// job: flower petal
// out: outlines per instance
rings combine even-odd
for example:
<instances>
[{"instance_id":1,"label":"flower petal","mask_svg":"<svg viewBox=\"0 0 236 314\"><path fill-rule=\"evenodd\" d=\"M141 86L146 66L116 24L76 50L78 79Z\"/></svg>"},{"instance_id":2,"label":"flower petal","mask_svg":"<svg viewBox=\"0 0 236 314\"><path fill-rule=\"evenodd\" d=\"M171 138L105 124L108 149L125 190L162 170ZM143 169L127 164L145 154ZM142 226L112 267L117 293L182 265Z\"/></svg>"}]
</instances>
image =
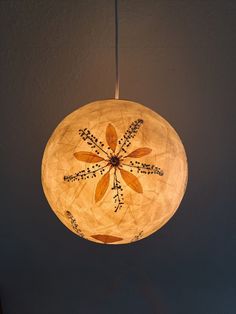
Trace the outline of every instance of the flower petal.
<instances>
[{"instance_id":1,"label":"flower petal","mask_svg":"<svg viewBox=\"0 0 236 314\"><path fill-rule=\"evenodd\" d=\"M112 150L114 153L117 145L117 139L118 139L115 127L111 124L109 123L106 129L106 139L109 146Z\"/></svg>"},{"instance_id":2,"label":"flower petal","mask_svg":"<svg viewBox=\"0 0 236 314\"><path fill-rule=\"evenodd\" d=\"M110 175L109 170L107 173L103 175L101 179L99 181L96 188L95 195L95 202L97 202L101 200L105 194L109 185L110 177Z\"/></svg>"},{"instance_id":3,"label":"flower petal","mask_svg":"<svg viewBox=\"0 0 236 314\"><path fill-rule=\"evenodd\" d=\"M139 193L143 193L143 189L141 184L136 176L129 172L125 170L121 169L119 169L122 177L126 184L136 192Z\"/></svg>"},{"instance_id":4,"label":"flower petal","mask_svg":"<svg viewBox=\"0 0 236 314\"><path fill-rule=\"evenodd\" d=\"M124 239L119 237L108 235L98 234L96 235L92 235L93 238L98 240L104 243L111 243L123 240Z\"/></svg>"},{"instance_id":5,"label":"flower petal","mask_svg":"<svg viewBox=\"0 0 236 314\"><path fill-rule=\"evenodd\" d=\"M151 149L147 147L142 147L144 148L139 148L135 150L126 156L126 157L130 157L139 158L143 156L147 155L151 153L152 149Z\"/></svg>"},{"instance_id":6,"label":"flower petal","mask_svg":"<svg viewBox=\"0 0 236 314\"><path fill-rule=\"evenodd\" d=\"M79 160L82 161L90 163L95 163L103 160L105 159L91 152L81 151L74 153L74 157Z\"/></svg>"}]
</instances>

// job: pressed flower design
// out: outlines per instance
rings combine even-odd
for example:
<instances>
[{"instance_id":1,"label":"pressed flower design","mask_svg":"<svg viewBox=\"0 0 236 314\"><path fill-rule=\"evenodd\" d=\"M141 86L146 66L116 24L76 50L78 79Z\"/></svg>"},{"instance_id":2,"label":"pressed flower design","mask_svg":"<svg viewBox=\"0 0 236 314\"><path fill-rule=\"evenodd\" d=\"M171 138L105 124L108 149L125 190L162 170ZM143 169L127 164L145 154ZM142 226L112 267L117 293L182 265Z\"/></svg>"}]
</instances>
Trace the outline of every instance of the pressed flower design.
<instances>
[{"instance_id":1,"label":"pressed flower design","mask_svg":"<svg viewBox=\"0 0 236 314\"><path fill-rule=\"evenodd\" d=\"M71 213L71 212L67 210L65 213L66 216L69 220L73 229L79 236L84 237L84 236L83 232L79 228L75 218L74 217Z\"/></svg>"},{"instance_id":2,"label":"pressed flower design","mask_svg":"<svg viewBox=\"0 0 236 314\"><path fill-rule=\"evenodd\" d=\"M143 188L138 178L132 173L135 172L149 175L152 174L156 174L163 177L164 172L158 166L137 161L132 160L131 158L138 159L151 153L152 149L145 147L138 148L129 153L128 152L130 146L133 139L144 122L141 118L131 123L127 130L121 139L118 140L116 129L112 124L108 123L106 130L106 139L108 146L106 149L104 143L94 136L87 128L79 130L79 134L84 141L94 150L94 152L82 151L75 152L74 156L77 160L94 164L94 165L78 172L72 175L64 176L64 181L69 182L73 182L77 180L84 180L97 177L97 175L102 175L96 186L95 195L95 202L98 202L102 200L110 184L111 174L112 172L112 183L111 188L114 192L114 197L115 213L121 208L124 203L124 199L122 183L120 177L118 176L118 172L125 183L133 190L137 193L143 193Z\"/></svg>"}]
</instances>

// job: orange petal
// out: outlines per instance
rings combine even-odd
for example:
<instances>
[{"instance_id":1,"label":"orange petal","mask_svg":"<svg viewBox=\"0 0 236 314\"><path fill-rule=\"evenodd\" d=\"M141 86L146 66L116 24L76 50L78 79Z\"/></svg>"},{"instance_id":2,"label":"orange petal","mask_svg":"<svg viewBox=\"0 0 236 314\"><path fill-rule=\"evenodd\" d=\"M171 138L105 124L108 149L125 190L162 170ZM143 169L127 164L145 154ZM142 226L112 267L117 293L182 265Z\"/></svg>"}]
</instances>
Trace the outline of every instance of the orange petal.
<instances>
[{"instance_id":1,"label":"orange petal","mask_svg":"<svg viewBox=\"0 0 236 314\"><path fill-rule=\"evenodd\" d=\"M92 237L104 243L111 243L123 240L122 238L114 236L109 235L105 235L100 234L96 235L92 235Z\"/></svg>"},{"instance_id":2,"label":"orange petal","mask_svg":"<svg viewBox=\"0 0 236 314\"><path fill-rule=\"evenodd\" d=\"M99 181L96 188L95 195L95 202L97 202L101 200L105 194L109 185L110 177L110 175L109 170L107 173L103 175L101 179Z\"/></svg>"},{"instance_id":3,"label":"orange petal","mask_svg":"<svg viewBox=\"0 0 236 314\"><path fill-rule=\"evenodd\" d=\"M126 156L126 157L130 157L139 158L143 156L147 155L151 153L152 149L151 149L147 147L142 147L144 148L139 148L135 150Z\"/></svg>"},{"instance_id":4,"label":"orange petal","mask_svg":"<svg viewBox=\"0 0 236 314\"><path fill-rule=\"evenodd\" d=\"M113 125L109 123L106 129L106 139L109 146L112 150L114 153L117 145L117 134L115 129Z\"/></svg>"},{"instance_id":5,"label":"orange petal","mask_svg":"<svg viewBox=\"0 0 236 314\"><path fill-rule=\"evenodd\" d=\"M104 160L103 158L91 152L82 151L74 153L74 157L79 160L82 161L90 163L94 163Z\"/></svg>"},{"instance_id":6,"label":"orange petal","mask_svg":"<svg viewBox=\"0 0 236 314\"><path fill-rule=\"evenodd\" d=\"M123 179L128 186L138 193L143 193L143 189L141 184L136 176L129 172L125 170L121 169L120 168L120 172Z\"/></svg>"}]
</instances>

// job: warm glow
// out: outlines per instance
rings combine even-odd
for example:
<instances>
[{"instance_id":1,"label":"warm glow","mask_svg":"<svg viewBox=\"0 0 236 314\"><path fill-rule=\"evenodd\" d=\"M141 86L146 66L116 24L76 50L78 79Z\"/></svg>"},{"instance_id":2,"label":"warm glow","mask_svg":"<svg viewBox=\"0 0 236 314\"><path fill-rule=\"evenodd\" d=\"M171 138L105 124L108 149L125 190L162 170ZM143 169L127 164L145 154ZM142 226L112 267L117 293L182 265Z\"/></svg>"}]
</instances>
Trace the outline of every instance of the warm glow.
<instances>
[{"instance_id":1,"label":"warm glow","mask_svg":"<svg viewBox=\"0 0 236 314\"><path fill-rule=\"evenodd\" d=\"M80 108L69 115L58 125L48 142L44 154L42 164L42 180L44 191L50 205L57 216L71 231L84 238L99 243L121 244L136 241L148 236L159 229L170 219L177 209L185 192L187 180L187 162L184 148L178 135L168 122L156 113L144 106L134 102L122 100L106 100L94 102Z\"/></svg>"}]
</instances>

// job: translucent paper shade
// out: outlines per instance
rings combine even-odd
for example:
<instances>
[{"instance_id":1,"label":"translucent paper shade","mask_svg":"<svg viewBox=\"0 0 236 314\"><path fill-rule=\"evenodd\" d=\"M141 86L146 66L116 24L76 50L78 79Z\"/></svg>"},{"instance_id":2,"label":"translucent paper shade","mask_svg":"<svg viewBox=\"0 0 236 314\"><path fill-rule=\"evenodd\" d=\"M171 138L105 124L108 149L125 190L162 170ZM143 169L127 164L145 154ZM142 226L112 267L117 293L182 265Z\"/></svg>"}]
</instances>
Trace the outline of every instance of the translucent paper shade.
<instances>
[{"instance_id":1,"label":"translucent paper shade","mask_svg":"<svg viewBox=\"0 0 236 314\"><path fill-rule=\"evenodd\" d=\"M47 199L53 211L65 226L77 235L93 242L111 244L121 244L133 242L148 236L162 227L173 215L177 209L185 192L187 180L187 162L184 147L178 135L168 122L159 115L141 104L129 101L112 99L94 102L83 106L66 117L57 127L48 141L44 154L42 164L42 184Z\"/></svg>"}]
</instances>

